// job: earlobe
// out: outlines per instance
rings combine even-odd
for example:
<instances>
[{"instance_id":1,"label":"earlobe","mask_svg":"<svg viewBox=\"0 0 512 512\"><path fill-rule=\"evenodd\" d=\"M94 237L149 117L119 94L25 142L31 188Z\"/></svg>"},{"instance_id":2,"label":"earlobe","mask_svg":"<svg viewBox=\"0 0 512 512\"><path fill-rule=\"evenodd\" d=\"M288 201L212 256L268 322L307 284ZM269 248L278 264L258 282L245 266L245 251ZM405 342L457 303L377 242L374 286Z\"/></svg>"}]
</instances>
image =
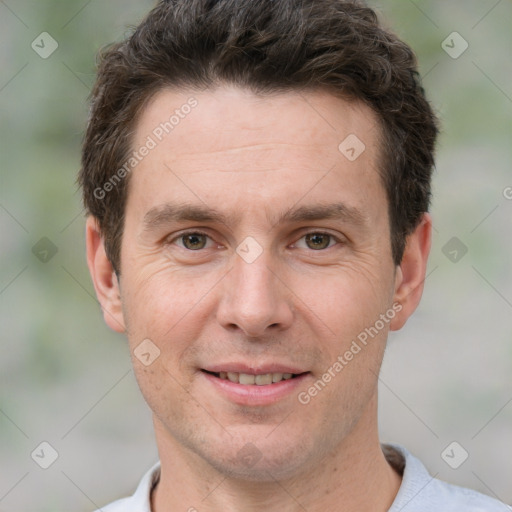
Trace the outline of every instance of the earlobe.
<instances>
[{"instance_id":1,"label":"earlobe","mask_svg":"<svg viewBox=\"0 0 512 512\"><path fill-rule=\"evenodd\" d=\"M118 279L108 258L105 251L103 238L100 232L97 220L91 216L87 219L86 228L86 239L87 261L97 297L102 309L105 321L110 328L117 332L124 333L126 330L123 315L119 284Z\"/></svg>"},{"instance_id":2,"label":"earlobe","mask_svg":"<svg viewBox=\"0 0 512 512\"><path fill-rule=\"evenodd\" d=\"M420 222L414 231L407 238L406 245L400 265L396 270L394 302L401 305L401 309L391 322L390 326L391 330L400 330L419 304L423 291L425 277L428 258L431 246L432 226L432 221L431 217L428 213L424 213Z\"/></svg>"}]
</instances>

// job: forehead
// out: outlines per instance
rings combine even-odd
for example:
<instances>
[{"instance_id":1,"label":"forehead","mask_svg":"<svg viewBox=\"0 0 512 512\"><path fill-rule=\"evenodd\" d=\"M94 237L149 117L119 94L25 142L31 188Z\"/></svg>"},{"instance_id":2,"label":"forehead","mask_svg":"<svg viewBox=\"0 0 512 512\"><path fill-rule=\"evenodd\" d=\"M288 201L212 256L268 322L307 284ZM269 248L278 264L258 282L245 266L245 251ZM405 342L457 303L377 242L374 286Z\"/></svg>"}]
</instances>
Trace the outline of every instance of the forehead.
<instances>
[{"instance_id":1,"label":"forehead","mask_svg":"<svg viewBox=\"0 0 512 512\"><path fill-rule=\"evenodd\" d=\"M165 89L156 93L143 111L136 126L136 139L151 134L159 142L175 142L174 149L176 154L182 153L182 142L192 146L199 138L202 145L196 151L212 149L221 150L235 146L237 141L247 142L249 138L256 143L285 143L306 148L323 146L327 150L337 149L339 142L352 132L371 146L378 134L378 123L372 110L360 102L343 100L325 91L291 92L276 93L271 95L257 95L248 90L232 86L221 86L215 89L203 91Z\"/></svg>"},{"instance_id":2,"label":"forehead","mask_svg":"<svg viewBox=\"0 0 512 512\"><path fill-rule=\"evenodd\" d=\"M369 194L384 195L378 171L379 159L379 128L377 120L371 109L360 103L342 100L324 91L292 92L261 96L240 88L225 86L206 91L162 90L153 97L140 116L134 134L133 149L142 153L142 147L150 148L135 166L131 178L129 202L136 199L139 207L147 210L154 204L168 200L170 195L187 196L187 200L231 199L246 210L259 201L268 209L277 201L282 208L283 194L295 202L307 194L310 198L328 195L335 196L358 192L361 199Z\"/></svg>"}]
</instances>

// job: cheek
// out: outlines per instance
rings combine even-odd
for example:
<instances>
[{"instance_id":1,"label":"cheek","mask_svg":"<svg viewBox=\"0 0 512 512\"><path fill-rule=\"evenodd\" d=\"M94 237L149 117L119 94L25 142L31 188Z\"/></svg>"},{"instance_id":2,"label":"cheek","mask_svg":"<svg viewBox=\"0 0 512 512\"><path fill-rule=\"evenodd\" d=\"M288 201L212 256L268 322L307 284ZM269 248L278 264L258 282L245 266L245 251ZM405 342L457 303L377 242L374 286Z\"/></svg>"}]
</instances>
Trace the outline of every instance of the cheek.
<instances>
[{"instance_id":1,"label":"cheek","mask_svg":"<svg viewBox=\"0 0 512 512\"><path fill-rule=\"evenodd\" d=\"M145 366L138 360L134 356L133 363L136 379L141 392L150 408L157 417L163 422L169 425L176 425L181 424L186 416L185 411L190 410L193 406L190 396L187 392L189 385L185 380L183 375L178 375L176 371L169 365L169 362L163 353L149 366Z\"/></svg>"},{"instance_id":2,"label":"cheek","mask_svg":"<svg viewBox=\"0 0 512 512\"><path fill-rule=\"evenodd\" d=\"M322 345L322 351L326 357L317 377L329 381L317 403L318 407L330 407L334 404L338 404L337 413L340 424L344 424L346 417L358 417L353 411L363 406L374 392L378 375L384 352L388 332L394 312L391 305L392 289L391 278L388 283L383 276L361 269L343 273L339 268L335 275L325 281L321 290L312 287L311 298L307 305L316 315L310 314L312 324L322 328L325 324L329 329L324 329L325 337L315 332L316 338L315 342ZM383 321L381 315L389 314Z\"/></svg>"},{"instance_id":3,"label":"cheek","mask_svg":"<svg viewBox=\"0 0 512 512\"><path fill-rule=\"evenodd\" d=\"M146 333L151 333L158 338L163 339L177 331L183 336L183 328L190 328L190 319L202 311L201 305L218 280L217 274L213 275L209 272L204 272L201 276L186 270L173 268L164 260L157 263L151 263L141 266L139 271L133 270L123 294L123 302L126 312L126 321L130 331L139 335Z\"/></svg>"},{"instance_id":4,"label":"cheek","mask_svg":"<svg viewBox=\"0 0 512 512\"><path fill-rule=\"evenodd\" d=\"M176 279L172 272L162 272L153 274L144 280L135 279L125 287L123 298L123 307L128 330L128 337L134 370L140 389L153 410L163 415L173 413L169 404L163 398L173 396L173 407L181 408L181 398L192 380L192 372L190 367L183 367L183 362L189 360L183 356L201 335L201 331L207 319L208 313L205 308L206 301L202 300L210 287L208 282L201 284L198 280L184 281Z\"/></svg>"},{"instance_id":5,"label":"cheek","mask_svg":"<svg viewBox=\"0 0 512 512\"><path fill-rule=\"evenodd\" d=\"M357 335L361 330L374 324L381 314L385 313L390 308L390 302L393 292L392 275L376 264L369 264L363 265L347 264L341 265L327 272L307 274L300 276L291 287L300 299L297 304L312 321L323 323L332 336L338 339L346 340Z\"/></svg>"}]
</instances>

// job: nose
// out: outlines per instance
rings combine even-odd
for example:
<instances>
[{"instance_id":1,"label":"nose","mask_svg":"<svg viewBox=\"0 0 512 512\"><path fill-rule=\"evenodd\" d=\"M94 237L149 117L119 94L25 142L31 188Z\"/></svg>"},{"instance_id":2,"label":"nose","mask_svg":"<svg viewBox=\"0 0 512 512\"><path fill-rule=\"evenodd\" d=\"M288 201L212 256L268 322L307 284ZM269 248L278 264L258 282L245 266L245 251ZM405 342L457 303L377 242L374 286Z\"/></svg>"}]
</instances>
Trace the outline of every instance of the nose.
<instances>
[{"instance_id":1,"label":"nose","mask_svg":"<svg viewBox=\"0 0 512 512\"><path fill-rule=\"evenodd\" d=\"M240 329L247 337L256 338L289 328L293 321L293 310L291 306L291 291L286 286L279 272L270 268L271 262L264 251L257 260L249 263L238 255L234 255L234 266L223 281L223 293L217 311L217 319L220 325L229 330Z\"/></svg>"}]
</instances>

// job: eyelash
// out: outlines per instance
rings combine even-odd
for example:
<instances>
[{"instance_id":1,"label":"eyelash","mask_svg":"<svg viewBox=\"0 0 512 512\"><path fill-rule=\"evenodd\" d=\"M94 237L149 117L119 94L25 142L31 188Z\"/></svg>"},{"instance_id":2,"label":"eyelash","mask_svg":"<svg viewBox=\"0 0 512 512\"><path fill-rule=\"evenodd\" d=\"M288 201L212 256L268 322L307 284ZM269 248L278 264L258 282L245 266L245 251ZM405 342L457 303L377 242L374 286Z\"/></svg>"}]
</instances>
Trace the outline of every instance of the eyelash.
<instances>
[{"instance_id":1,"label":"eyelash","mask_svg":"<svg viewBox=\"0 0 512 512\"><path fill-rule=\"evenodd\" d=\"M166 245L170 245L181 239L186 236L191 235L197 235L204 236L212 240L212 238L206 233L201 231L195 230L183 232L166 242ZM316 235L324 235L329 237L337 243L333 245L343 244L344 242L334 235L330 233L321 231L311 231L303 234L297 241L302 239L309 235L315 234ZM334 246L329 246L325 248L317 250L309 249L314 252L319 252L326 251ZM180 246L180 248L192 253L195 252L200 252L205 249L199 249L195 251Z\"/></svg>"}]
</instances>

